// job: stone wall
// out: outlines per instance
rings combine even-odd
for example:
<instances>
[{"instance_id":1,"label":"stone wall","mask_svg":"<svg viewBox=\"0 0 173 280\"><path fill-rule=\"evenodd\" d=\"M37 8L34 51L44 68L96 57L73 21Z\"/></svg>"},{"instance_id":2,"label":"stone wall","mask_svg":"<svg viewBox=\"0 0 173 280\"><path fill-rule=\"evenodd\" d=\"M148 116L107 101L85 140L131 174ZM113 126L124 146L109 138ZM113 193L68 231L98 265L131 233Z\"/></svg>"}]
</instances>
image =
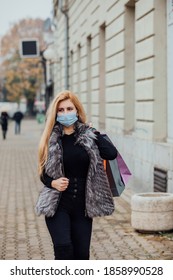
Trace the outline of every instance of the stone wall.
<instances>
[{"instance_id":1,"label":"stone wall","mask_svg":"<svg viewBox=\"0 0 173 280\"><path fill-rule=\"evenodd\" d=\"M77 93L83 103L87 113L88 121L92 121L93 125L101 130L105 130L112 138L129 165L133 174L133 178L129 184L133 189L141 191L141 189L149 191L153 190L153 170L155 165L168 171L168 190L172 191L172 145L167 143L167 60L166 55L167 35L166 0L109 0L105 1L93 0L68 0L69 10L69 81L70 89ZM55 91L59 92L64 88L65 74L65 18L58 7L56 15L57 27L55 34L55 42L57 53L57 62L54 66L55 70Z\"/></svg>"}]
</instances>

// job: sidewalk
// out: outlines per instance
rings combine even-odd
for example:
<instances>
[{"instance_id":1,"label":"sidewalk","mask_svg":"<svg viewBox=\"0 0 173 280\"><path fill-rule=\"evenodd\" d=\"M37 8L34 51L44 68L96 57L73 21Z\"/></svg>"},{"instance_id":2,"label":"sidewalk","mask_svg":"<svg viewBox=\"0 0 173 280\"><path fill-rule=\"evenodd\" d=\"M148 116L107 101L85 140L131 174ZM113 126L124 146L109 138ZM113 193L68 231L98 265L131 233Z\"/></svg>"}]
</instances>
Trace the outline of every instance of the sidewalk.
<instances>
[{"instance_id":1,"label":"sidewalk","mask_svg":"<svg viewBox=\"0 0 173 280\"><path fill-rule=\"evenodd\" d=\"M35 203L41 186L37 173L37 149L40 136L43 128L43 124L39 124L34 120L23 120L21 130L21 135L14 135L14 122L10 123L6 141L2 141L2 137L0 134L0 161L1 165L0 170L0 259L3 260L17 259L15 260L42 259L54 259L52 245L43 217L36 217L34 210ZM93 233L91 247L91 259L119 260L124 259L144 260L148 259L155 260L160 260L173 259L173 242L166 237L162 237L158 234L142 234L133 230L130 224L130 190L126 189L121 198L115 198L116 211L113 215L105 218L98 218L94 219Z\"/></svg>"}]
</instances>

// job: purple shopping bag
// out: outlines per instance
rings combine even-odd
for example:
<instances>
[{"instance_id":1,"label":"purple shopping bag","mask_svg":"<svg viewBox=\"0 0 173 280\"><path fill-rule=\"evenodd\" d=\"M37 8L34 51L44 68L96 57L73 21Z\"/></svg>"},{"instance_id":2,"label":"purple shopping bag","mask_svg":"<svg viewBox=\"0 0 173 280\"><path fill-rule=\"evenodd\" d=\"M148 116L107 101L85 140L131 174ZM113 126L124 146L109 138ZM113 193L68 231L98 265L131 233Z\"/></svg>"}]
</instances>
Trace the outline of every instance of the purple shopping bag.
<instances>
[{"instance_id":1,"label":"purple shopping bag","mask_svg":"<svg viewBox=\"0 0 173 280\"><path fill-rule=\"evenodd\" d=\"M119 170L123 181L125 185L127 184L129 180L131 175L132 175L128 167L122 157L118 151L118 153L117 158L116 158L118 165Z\"/></svg>"},{"instance_id":2,"label":"purple shopping bag","mask_svg":"<svg viewBox=\"0 0 173 280\"><path fill-rule=\"evenodd\" d=\"M111 191L113 196L120 196L122 192L123 192L128 181L131 175L132 175L130 171L122 157L118 151L118 153L117 158L113 160L104 160L103 162L104 166L108 179ZM103 135L105 139L113 144L110 139L105 133L104 135Z\"/></svg>"}]
</instances>

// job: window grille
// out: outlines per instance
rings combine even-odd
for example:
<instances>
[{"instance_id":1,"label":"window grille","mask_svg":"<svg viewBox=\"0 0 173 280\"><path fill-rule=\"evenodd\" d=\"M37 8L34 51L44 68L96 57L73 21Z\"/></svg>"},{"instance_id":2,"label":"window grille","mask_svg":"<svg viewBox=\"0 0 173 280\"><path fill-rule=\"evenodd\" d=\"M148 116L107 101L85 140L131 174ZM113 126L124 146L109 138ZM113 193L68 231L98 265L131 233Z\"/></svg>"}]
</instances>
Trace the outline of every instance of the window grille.
<instances>
[{"instance_id":1,"label":"window grille","mask_svg":"<svg viewBox=\"0 0 173 280\"><path fill-rule=\"evenodd\" d=\"M154 167L154 192L167 192L167 171L164 170L156 167Z\"/></svg>"}]
</instances>

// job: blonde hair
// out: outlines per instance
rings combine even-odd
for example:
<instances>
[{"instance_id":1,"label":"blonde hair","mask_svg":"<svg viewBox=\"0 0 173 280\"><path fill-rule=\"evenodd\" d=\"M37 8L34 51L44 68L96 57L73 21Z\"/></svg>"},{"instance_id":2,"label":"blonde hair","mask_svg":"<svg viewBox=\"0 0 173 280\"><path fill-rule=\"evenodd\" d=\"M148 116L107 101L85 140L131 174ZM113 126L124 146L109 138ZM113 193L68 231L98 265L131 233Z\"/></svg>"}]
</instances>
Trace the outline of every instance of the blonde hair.
<instances>
[{"instance_id":1,"label":"blonde hair","mask_svg":"<svg viewBox=\"0 0 173 280\"><path fill-rule=\"evenodd\" d=\"M56 121L56 117L58 108L60 102L69 99L73 103L76 108L78 116L79 121L83 123L87 122L86 121L86 115L83 107L77 96L72 92L67 90L60 92L52 101L47 111L46 118L46 122L44 130L40 140L38 154L39 159L38 160L38 169L39 175L43 175L42 174L48 155L48 144L50 136Z\"/></svg>"}]
</instances>

